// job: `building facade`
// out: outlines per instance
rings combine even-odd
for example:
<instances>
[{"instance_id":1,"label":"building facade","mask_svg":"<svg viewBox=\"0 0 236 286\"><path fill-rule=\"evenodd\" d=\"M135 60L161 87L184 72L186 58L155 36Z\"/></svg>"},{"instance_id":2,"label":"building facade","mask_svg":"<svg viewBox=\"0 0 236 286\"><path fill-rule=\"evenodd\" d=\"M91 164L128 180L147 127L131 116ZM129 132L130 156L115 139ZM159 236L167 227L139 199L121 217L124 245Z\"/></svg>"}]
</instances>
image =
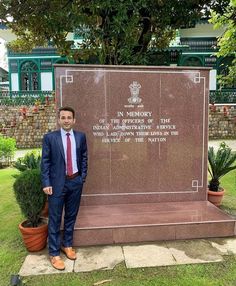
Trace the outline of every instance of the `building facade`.
<instances>
[{"instance_id":1,"label":"building facade","mask_svg":"<svg viewBox=\"0 0 236 286\"><path fill-rule=\"evenodd\" d=\"M57 63L66 63L67 61L56 53L56 49L52 47L44 48L38 48L33 49L31 53L16 53L8 50L9 74L9 79L10 91L51 91L55 89L54 76L53 69L53 65Z\"/></svg>"},{"instance_id":2,"label":"building facade","mask_svg":"<svg viewBox=\"0 0 236 286\"><path fill-rule=\"evenodd\" d=\"M217 101L217 96L224 95L224 100L231 102L236 102L236 80L232 86L222 89L217 82L217 75L222 74L227 74L227 65L233 59L227 58L216 58L217 46L217 38L223 33L223 29L214 30L212 25L206 20L202 20L193 27L189 28L181 29L177 32L176 38L167 49L163 51L151 50L149 54L149 65L197 66L211 67L210 78L211 102ZM18 53L8 50L9 82L9 88L10 92L14 93L35 92L40 91L45 92L55 90L54 73L53 65L60 63L67 63L66 59L57 54L56 49L52 47L44 48L39 47L28 53ZM0 26L0 37L7 42L14 39L14 35L6 27ZM72 36L74 41L79 40L76 36Z\"/></svg>"}]
</instances>

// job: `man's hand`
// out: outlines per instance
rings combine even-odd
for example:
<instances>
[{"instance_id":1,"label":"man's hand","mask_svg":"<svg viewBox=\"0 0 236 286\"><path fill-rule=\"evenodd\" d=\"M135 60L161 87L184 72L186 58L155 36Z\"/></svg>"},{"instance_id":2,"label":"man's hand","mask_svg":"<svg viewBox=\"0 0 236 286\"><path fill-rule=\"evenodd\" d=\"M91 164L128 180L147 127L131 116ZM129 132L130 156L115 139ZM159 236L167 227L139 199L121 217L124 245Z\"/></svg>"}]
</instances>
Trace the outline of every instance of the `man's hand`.
<instances>
[{"instance_id":1,"label":"man's hand","mask_svg":"<svg viewBox=\"0 0 236 286\"><path fill-rule=\"evenodd\" d=\"M44 193L48 195L52 195L53 191L52 192L52 187L51 186L43 188Z\"/></svg>"}]
</instances>

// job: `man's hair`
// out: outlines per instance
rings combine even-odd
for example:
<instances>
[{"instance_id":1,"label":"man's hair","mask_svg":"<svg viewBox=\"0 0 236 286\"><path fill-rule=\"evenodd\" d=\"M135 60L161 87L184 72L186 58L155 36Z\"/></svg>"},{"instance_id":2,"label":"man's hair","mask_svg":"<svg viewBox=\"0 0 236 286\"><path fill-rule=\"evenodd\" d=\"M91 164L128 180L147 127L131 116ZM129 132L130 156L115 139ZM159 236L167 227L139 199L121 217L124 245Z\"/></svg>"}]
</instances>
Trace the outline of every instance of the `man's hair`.
<instances>
[{"instance_id":1,"label":"man's hair","mask_svg":"<svg viewBox=\"0 0 236 286\"><path fill-rule=\"evenodd\" d=\"M74 119L75 117L75 113L74 109L68 106L63 107L59 108L58 115L59 118L60 116L60 112L63 111L68 111L72 112L73 116Z\"/></svg>"}]
</instances>

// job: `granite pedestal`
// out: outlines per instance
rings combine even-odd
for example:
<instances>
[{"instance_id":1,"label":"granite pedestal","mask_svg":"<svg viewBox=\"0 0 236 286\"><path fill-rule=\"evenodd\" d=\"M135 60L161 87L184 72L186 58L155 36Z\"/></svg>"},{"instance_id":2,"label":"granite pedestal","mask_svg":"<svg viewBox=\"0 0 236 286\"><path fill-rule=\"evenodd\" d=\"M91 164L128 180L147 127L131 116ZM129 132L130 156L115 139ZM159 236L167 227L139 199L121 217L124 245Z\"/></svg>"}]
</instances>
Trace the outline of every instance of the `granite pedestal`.
<instances>
[{"instance_id":1,"label":"granite pedestal","mask_svg":"<svg viewBox=\"0 0 236 286\"><path fill-rule=\"evenodd\" d=\"M55 65L56 93L57 107L68 105L74 107L77 113L75 128L86 133L89 153L89 163L88 178L84 188L80 212L77 218L74 241L74 246L176 239L230 236L234 235L235 221L207 201L207 167L209 68L117 66L71 65Z\"/></svg>"}]
</instances>

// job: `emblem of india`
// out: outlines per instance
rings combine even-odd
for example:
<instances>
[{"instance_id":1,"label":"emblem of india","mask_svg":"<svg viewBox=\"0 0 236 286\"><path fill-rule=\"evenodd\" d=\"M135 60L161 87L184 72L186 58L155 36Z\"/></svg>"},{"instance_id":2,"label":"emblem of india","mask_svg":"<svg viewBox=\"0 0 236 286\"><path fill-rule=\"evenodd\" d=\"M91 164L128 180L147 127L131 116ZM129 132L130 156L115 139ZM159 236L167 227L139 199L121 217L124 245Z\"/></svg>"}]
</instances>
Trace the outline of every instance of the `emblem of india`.
<instances>
[{"instance_id":1,"label":"emblem of india","mask_svg":"<svg viewBox=\"0 0 236 286\"><path fill-rule=\"evenodd\" d=\"M131 104L137 104L141 103L142 99L139 96L139 94L141 86L137 81L133 81L132 84L129 85L131 95L132 96L128 98L128 102Z\"/></svg>"}]
</instances>

